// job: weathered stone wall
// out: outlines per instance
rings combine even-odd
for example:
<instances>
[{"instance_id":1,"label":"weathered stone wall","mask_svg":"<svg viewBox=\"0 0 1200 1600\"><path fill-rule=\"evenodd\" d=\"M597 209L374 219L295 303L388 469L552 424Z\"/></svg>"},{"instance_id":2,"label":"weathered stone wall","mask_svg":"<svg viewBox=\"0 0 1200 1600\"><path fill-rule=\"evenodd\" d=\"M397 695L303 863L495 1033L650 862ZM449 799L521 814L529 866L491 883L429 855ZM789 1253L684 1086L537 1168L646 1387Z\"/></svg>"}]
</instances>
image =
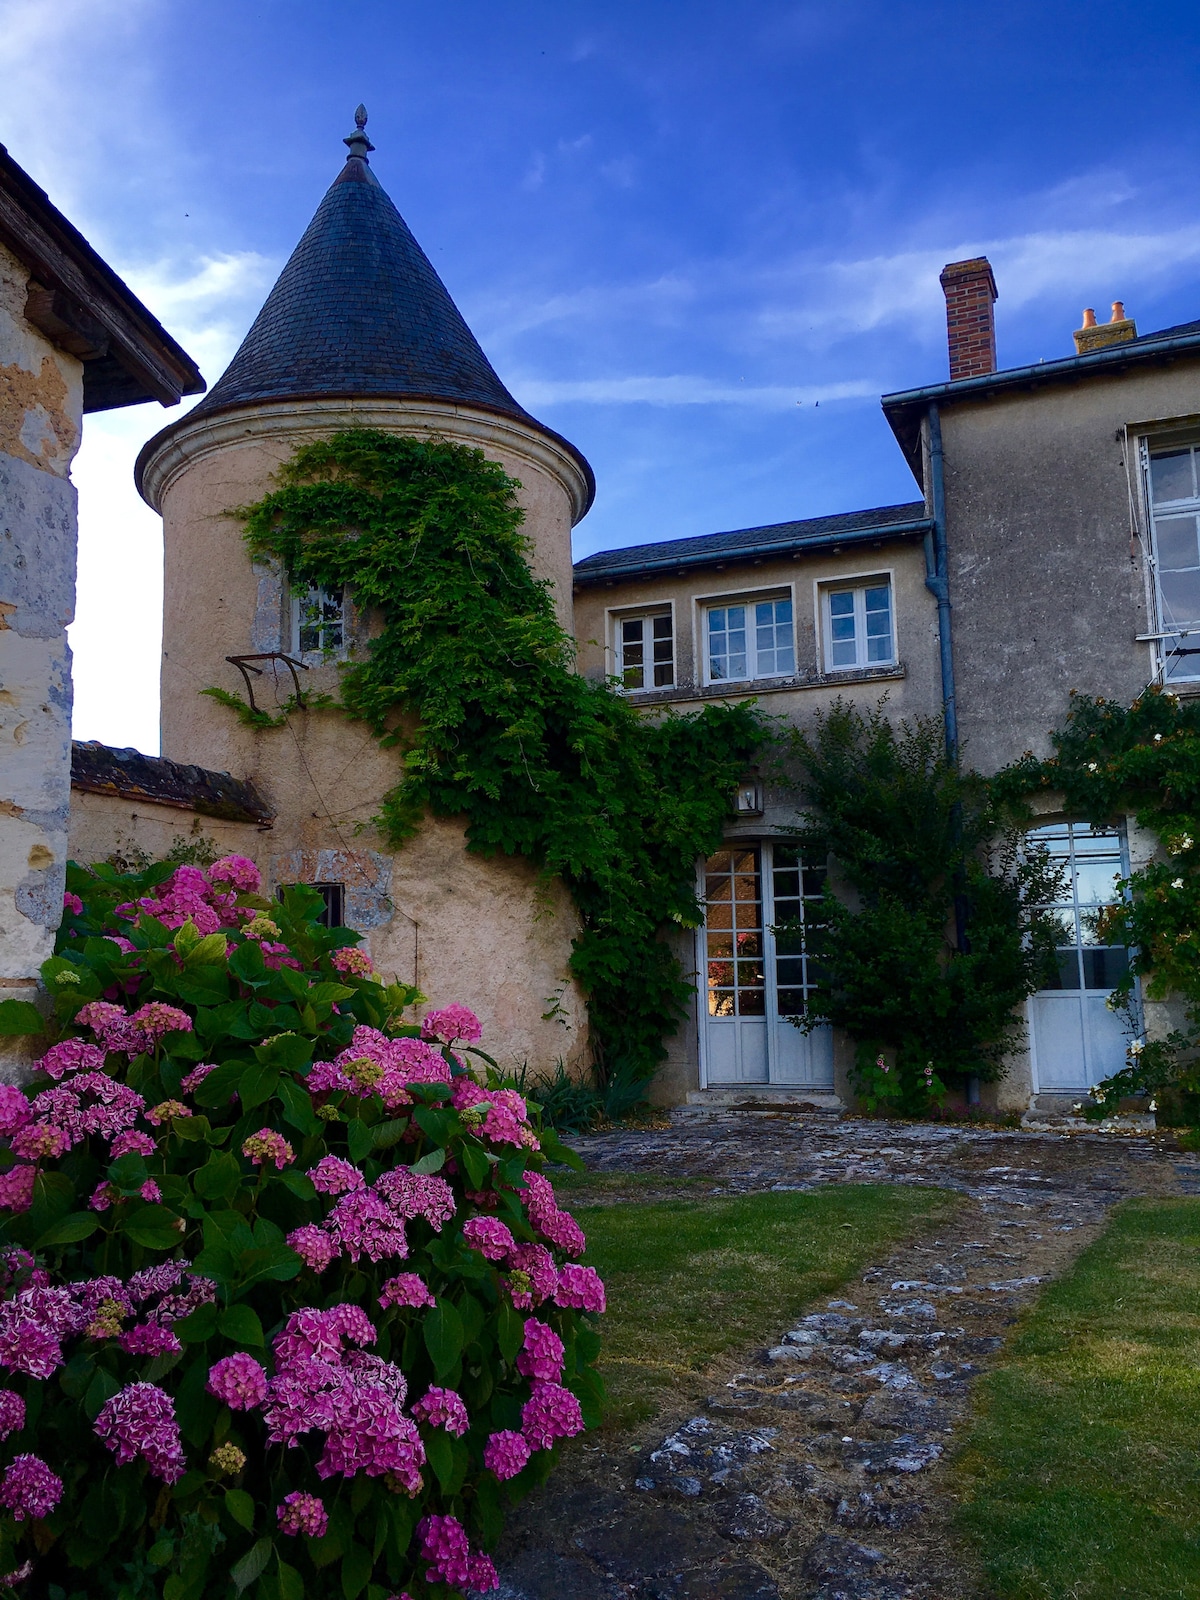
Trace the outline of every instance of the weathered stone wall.
<instances>
[{"instance_id":1,"label":"weathered stone wall","mask_svg":"<svg viewBox=\"0 0 1200 1600\"><path fill-rule=\"evenodd\" d=\"M61 916L69 801L71 689L70 654L64 630L74 614L76 555L76 494L68 472L79 442L82 411L82 364L53 345L23 315L29 271L0 246L0 997L34 997L39 964L48 957Z\"/></svg>"},{"instance_id":2,"label":"weathered stone wall","mask_svg":"<svg viewBox=\"0 0 1200 1600\"><path fill-rule=\"evenodd\" d=\"M381 799L401 775L399 752L382 750L370 731L331 708L295 711L284 728L265 731L244 727L233 713L200 693L208 684L243 690L228 655L290 648L288 605L278 572L250 562L233 508L256 500L271 487L272 475L300 442L353 425L383 426L420 435L438 433L482 448L520 480L535 571L553 581L561 618L570 626L570 526L582 503L579 470L567 453L502 419L378 402L356 409L341 403L273 407L204 420L167 441L147 472L147 492L164 514L166 565L162 699L163 755L249 778L276 814L275 826L245 851L257 860L272 887L285 882L345 883L348 923L366 934L367 947L380 970L419 984L434 1006L458 999L476 1009L484 1025L484 1047L504 1063L551 1069L559 1056L576 1068L586 1059L586 1010L567 966L579 920L562 886L544 884L526 861L468 854L461 823L430 818L403 849L392 850L371 824ZM292 694L292 675L267 669L255 692L269 709ZM335 692L338 667L318 664L301 676L306 693Z\"/></svg>"},{"instance_id":3,"label":"weathered stone wall","mask_svg":"<svg viewBox=\"0 0 1200 1600\"><path fill-rule=\"evenodd\" d=\"M181 808L74 789L71 796L68 849L68 858L85 866L109 860L115 865L134 871L147 861L159 860L183 848L200 849L214 857L235 852L256 860L270 835L254 825L201 816Z\"/></svg>"}]
</instances>

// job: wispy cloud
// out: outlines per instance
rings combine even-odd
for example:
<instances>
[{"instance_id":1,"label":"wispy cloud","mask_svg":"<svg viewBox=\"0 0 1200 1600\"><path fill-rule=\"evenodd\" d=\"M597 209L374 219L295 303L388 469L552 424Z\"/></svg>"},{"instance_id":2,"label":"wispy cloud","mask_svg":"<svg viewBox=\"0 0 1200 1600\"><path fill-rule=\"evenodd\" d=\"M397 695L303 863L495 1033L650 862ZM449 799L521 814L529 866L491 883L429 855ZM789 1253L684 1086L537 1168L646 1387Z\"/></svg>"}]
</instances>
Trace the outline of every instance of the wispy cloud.
<instances>
[{"instance_id":1,"label":"wispy cloud","mask_svg":"<svg viewBox=\"0 0 1200 1600\"><path fill-rule=\"evenodd\" d=\"M514 379L511 384L521 402L532 407L569 403L608 405L697 406L741 406L771 410L789 409L799 405L877 397L881 386L874 380L853 380L814 388L797 386L734 384L688 375L632 376L598 379L564 380Z\"/></svg>"}]
</instances>

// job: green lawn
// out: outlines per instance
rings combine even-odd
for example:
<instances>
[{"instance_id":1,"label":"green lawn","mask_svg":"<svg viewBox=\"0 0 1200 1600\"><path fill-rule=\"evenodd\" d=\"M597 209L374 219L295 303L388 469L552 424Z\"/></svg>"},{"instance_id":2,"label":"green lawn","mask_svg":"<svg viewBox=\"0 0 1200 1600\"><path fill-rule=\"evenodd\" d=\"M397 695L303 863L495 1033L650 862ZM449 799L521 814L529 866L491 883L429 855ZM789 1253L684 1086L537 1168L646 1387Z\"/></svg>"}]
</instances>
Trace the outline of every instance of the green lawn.
<instances>
[{"instance_id":1,"label":"green lawn","mask_svg":"<svg viewBox=\"0 0 1200 1600\"><path fill-rule=\"evenodd\" d=\"M612 1174L562 1184L563 1195L589 1236L587 1259L607 1282L609 1311L602 1321L604 1348L601 1366L610 1394L609 1427L628 1427L674 1404L688 1404L707 1391L703 1374L722 1356L775 1342L810 1301L837 1291L857 1271L905 1238L930 1230L951 1213L956 1201L942 1191L878 1185L843 1186L805 1193L765 1193L733 1198L705 1196L706 1185L691 1180L639 1179Z\"/></svg>"},{"instance_id":2,"label":"green lawn","mask_svg":"<svg viewBox=\"0 0 1200 1600\"><path fill-rule=\"evenodd\" d=\"M977 1544L987 1576L1002 1600L1184 1600L1200 1596L1200 1200L1130 1202L1117 1210L1106 1233L1083 1254L1070 1274L1046 1292L1020 1332L1004 1366L981 1385L981 1414L960 1465L965 1497L961 1522Z\"/></svg>"}]
</instances>

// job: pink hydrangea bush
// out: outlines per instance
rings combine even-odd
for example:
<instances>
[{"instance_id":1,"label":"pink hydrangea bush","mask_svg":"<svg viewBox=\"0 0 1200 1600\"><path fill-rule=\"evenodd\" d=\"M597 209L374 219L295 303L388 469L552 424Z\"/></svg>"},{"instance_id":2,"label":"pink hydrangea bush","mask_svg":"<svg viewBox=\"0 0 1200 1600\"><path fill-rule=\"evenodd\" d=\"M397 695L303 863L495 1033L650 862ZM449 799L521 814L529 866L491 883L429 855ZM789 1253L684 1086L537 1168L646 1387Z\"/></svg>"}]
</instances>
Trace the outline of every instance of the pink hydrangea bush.
<instances>
[{"instance_id":1,"label":"pink hydrangea bush","mask_svg":"<svg viewBox=\"0 0 1200 1600\"><path fill-rule=\"evenodd\" d=\"M137 876L72 868L58 953L43 970L56 1019L28 1086L0 1085L0 1570L18 1593L117 1596L136 1570L140 1595L207 1600L246 1590L319 1600L353 1594L444 1600L497 1587L489 1551L508 1507L550 1471L558 1444L598 1420L597 1331L604 1286L582 1261L584 1234L557 1202L545 1165L570 1157L511 1089L485 1087L468 1068L481 1026L466 1006L450 1004L400 1024L417 991L383 981L348 930L323 927L316 896L301 889L267 901L253 863L233 855L207 869L159 866Z\"/></svg>"}]
</instances>

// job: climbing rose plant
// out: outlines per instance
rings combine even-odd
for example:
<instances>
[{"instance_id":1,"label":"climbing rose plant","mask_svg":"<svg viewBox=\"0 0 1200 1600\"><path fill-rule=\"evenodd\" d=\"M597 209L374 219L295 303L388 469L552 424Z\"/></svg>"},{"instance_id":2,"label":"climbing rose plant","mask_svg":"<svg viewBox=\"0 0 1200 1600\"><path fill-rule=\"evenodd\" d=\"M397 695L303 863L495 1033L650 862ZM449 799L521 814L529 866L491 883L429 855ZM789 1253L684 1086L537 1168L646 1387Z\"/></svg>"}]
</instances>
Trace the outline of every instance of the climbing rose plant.
<instances>
[{"instance_id":1,"label":"climbing rose plant","mask_svg":"<svg viewBox=\"0 0 1200 1600\"><path fill-rule=\"evenodd\" d=\"M59 952L42 970L54 1003L54 1035L25 1086L0 1085L0 1439L0 1571L5 1592L54 1600L163 1600L448 1597L497 1587L490 1557L508 1506L549 1473L557 1444L597 1420L601 1389L595 1370L603 1284L579 1259L586 1242L542 1171L548 1157L573 1160L513 1091L484 1089L470 1071L480 1024L464 1005L429 1011L419 1027L400 1020L417 991L381 981L350 930L321 927L317 895L292 888L278 905L261 898L254 864L232 855L208 869L159 865L136 877L71 867ZM5 1032L30 1031L29 1009L10 1001L0 1011Z\"/></svg>"}]
</instances>

